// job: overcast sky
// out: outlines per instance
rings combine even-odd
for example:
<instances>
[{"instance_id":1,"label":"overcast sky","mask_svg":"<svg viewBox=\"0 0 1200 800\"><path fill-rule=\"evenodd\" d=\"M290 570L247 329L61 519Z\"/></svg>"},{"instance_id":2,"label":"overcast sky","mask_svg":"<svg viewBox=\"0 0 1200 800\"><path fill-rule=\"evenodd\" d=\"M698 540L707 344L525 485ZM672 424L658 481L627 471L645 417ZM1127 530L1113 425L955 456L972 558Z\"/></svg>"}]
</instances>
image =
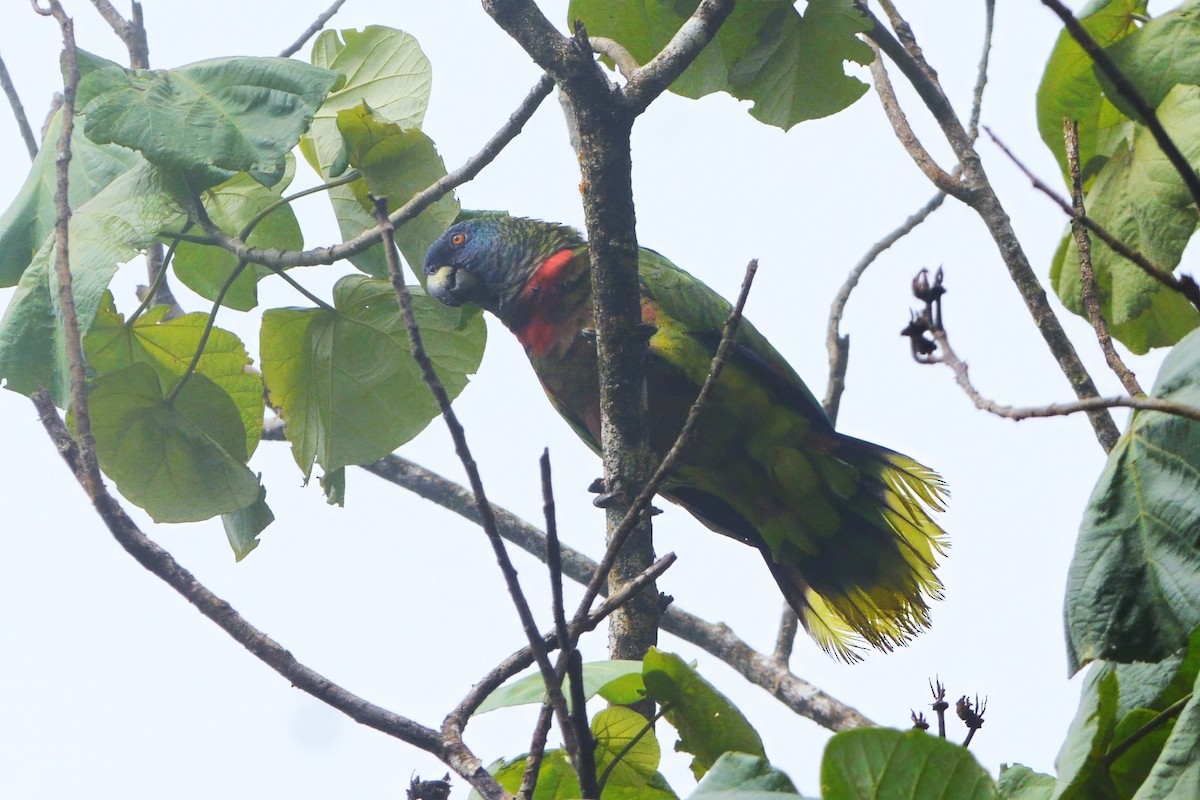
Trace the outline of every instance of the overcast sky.
<instances>
[{"instance_id":1,"label":"overcast sky","mask_svg":"<svg viewBox=\"0 0 1200 800\"><path fill-rule=\"evenodd\" d=\"M430 757L343 717L288 685L127 556L110 538L46 438L27 399L0 390L0 796L18 798L251 796L397 798L414 772L430 778L446 770ZM1003 403L1038 404L1071 399L1069 388L1036 333L979 219L953 200L878 261L850 301L843 329L853 340L839 429L917 457L944 474L954 497L944 521L953 545L941 571L948 595L933 610L933 628L903 650L850 667L832 660L801 635L792 664L795 672L882 724L906 727L910 708L928 707L928 678L939 674L951 693L989 696L987 722L971 749L993 774L1004 761L1049 771L1077 703L1079 680L1067 679L1062 630L1063 588L1079 519L1104 458L1084 417L1014 424L976 411L945 368L915 365L899 332L909 317L909 281L919 268L945 266L947 329L981 391ZM235 564L219 523L155 527L137 512L147 531L205 583L307 664L370 700L435 727L474 682L524 641L488 547L478 529L360 471L349 471L346 509L329 508L316 484L306 488L284 445L263 442L250 465L262 473L277 520L245 562ZM636 123L633 158L639 239L732 298L750 257L761 262L747 314L822 396L827 372L824 336L830 300L861 253L926 201L933 191L897 144L872 93L842 114L783 132L759 124L726 95L691 101L667 95ZM514 339L492 324L484 366L456 404L493 502L541 524L538 454L550 447L563 538L591 555L601 553L603 519L584 490L601 466L550 408ZM537 67L472 1L370 3L348 0L335 26L391 25L416 35L433 64L433 94L425 127L452 169L480 148L538 79ZM687 610L729 625L758 649L771 649L781 602L774 584L755 551L710 533L681 510L669 508L655 521L657 549L680 557L659 586ZM327 6L326 0L186 3L144 0L152 66L167 68L217 55L274 55ZM579 174L557 103L547 102L523 133L482 176L458 192L463 205L580 224ZM1036 134L1033 91L1059 26L1037 0L1001 2L983 118L1038 174L1055 183L1058 169ZM698 661L701 672L736 701L763 734L768 754L807 793L815 793L825 732L694 648L664 634L661 646ZM917 38L965 118L979 54L983 2L909 2ZM0 9L0 50L36 128L58 83L58 28L19 1ZM988 141L980 143L984 164L1038 273L1044 278L1065 220ZM530 713L499 710L470 724L467 741L485 762L527 749ZM16 195L29 165L14 123L0 110L0 203ZM124 63L124 49L84 0L68 0L81 47ZM400 453L461 482L464 478L440 421ZM1062 311L1064 323L1105 394L1119 392L1085 324ZM326 202L318 196L299 209L308 247L338 239ZM517 567L544 625L550 622L544 568L520 554ZM901 92L910 118L930 150L949 168L948 150L909 92ZM684 758L670 754L672 732L660 725L668 776L682 795L692 788ZM220 324L240 332L255 352L257 315L222 311ZM269 279L260 291L266 306L304 305L303 299ZM126 313L143 267L125 267L114 288ZM295 272L313 291L326 292L342 268ZM1145 386L1152 382L1158 357L1132 360ZM552 20L565 27L565 1L540 3ZM604 657L603 633L584 642L587 658ZM200 310L208 305L181 291L183 305Z\"/></svg>"}]
</instances>

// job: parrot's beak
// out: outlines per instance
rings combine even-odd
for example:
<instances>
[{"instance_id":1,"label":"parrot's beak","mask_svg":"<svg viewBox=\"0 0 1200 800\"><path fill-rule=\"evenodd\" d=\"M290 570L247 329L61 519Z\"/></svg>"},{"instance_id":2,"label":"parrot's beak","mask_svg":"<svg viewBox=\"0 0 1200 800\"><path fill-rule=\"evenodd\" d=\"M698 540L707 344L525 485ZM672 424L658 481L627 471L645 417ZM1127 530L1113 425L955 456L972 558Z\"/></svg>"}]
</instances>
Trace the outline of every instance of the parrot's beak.
<instances>
[{"instance_id":1,"label":"parrot's beak","mask_svg":"<svg viewBox=\"0 0 1200 800\"><path fill-rule=\"evenodd\" d=\"M458 288L458 279L460 272L455 266L441 266L428 274L427 281L427 287L429 294L444 305L454 307L461 305L462 301L455 295Z\"/></svg>"}]
</instances>

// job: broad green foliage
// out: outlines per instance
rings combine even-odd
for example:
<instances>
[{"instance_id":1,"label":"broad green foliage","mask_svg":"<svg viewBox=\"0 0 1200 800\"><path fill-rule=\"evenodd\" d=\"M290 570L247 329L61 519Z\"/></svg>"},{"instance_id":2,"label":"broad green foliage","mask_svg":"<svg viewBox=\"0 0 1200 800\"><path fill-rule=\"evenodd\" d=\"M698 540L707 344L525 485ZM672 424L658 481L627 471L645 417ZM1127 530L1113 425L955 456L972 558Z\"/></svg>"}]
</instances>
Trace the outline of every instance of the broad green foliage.
<instances>
[{"instance_id":1,"label":"broad green foliage","mask_svg":"<svg viewBox=\"0 0 1200 800\"><path fill-rule=\"evenodd\" d=\"M99 308L102 296L119 265L128 261L153 242L161 229L177 222L183 213L177 199L182 193L179 179L143 161L112 181L88 201L74 209L69 228L73 291L81 330L88 331ZM58 283L53 274L55 248L52 235L46 239L23 275L0 324L0 378L6 379L6 388L28 395L42 385L48 389L60 406L65 404L69 380L58 306Z\"/></svg>"},{"instance_id":2,"label":"broad green foliage","mask_svg":"<svg viewBox=\"0 0 1200 800\"><path fill-rule=\"evenodd\" d=\"M356 275L343 277L334 288L334 308L274 309L264 312L260 344L263 374L273 404L282 409L296 462L307 478L316 462L327 472L346 465L374 462L418 434L439 412L432 395L410 353L410 343L390 282ZM419 287L412 287L414 308L426 349L451 397L457 396L480 363L486 334L481 314L446 308L426 297Z\"/></svg>"},{"instance_id":3,"label":"broad green foliage","mask_svg":"<svg viewBox=\"0 0 1200 800\"><path fill-rule=\"evenodd\" d=\"M22 188L10 206L0 218L0 287L14 286L53 229L55 221L54 197L56 185L56 153L62 125L61 112L57 112L49 125L41 147ZM75 127L71 140L72 159L69 165L69 197L72 208L79 208L115 179L143 161L138 154L114 145L96 145L85 137L80 126Z\"/></svg>"},{"instance_id":4,"label":"broad green foliage","mask_svg":"<svg viewBox=\"0 0 1200 800\"><path fill-rule=\"evenodd\" d=\"M377 25L361 30L326 31L317 38L312 55L313 64L341 72L346 82L319 110L310 132L301 139L301 149L307 161L326 181L342 175L349 166L369 167L370 177L328 189L328 194L343 237L349 239L376 225L367 196L368 192L388 198L390 209L398 208L416 192L445 174L443 163L430 142L418 133L430 98L431 67L415 38L403 32ZM423 251L456 217L458 203L450 194L397 231L397 244L410 264L419 265ZM357 268L377 277L388 276L381 244L349 259ZM393 155L403 161L403 166L386 162Z\"/></svg>"},{"instance_id":5,"label":"broad green foliage","mask_svg":"<svg viewBox=\"0 0 1200 800\"><path fill-rule=\"evenodd\" d=\"M1200 542L1195 534L1200 527L1200 424L1182 417L1139 411L1112 452L1089 502L1082 524L1068 578L1066 612L1070 668L1073 672L1094 659L1157 661L1178 650L1200 622ZM1193 332L1172 350L1163 364L1152 394L1194 406L1200 405L1200 332Z\"/></svg>"},{"instance_id":6,"label":"broad green foliage","mask_svg":"<svg viewBox=\"0 0 1200 800\"><path fill-rule=\"evenodd\" d=\"M651 648L644 660L643 680L651 698L668 708L666 718L676 729L681 737L675 748L694 755L691 767L693 774L698 778L702 777L723 753L731 751L766 757L761 740L756 731L732 703L678 656Z\"/></svg>"},{"instance_id":7,"label":"broad green foliage","mask_svg":"<svg viewBox=\"0 0 1200 800\"><path fill-rule=\"evenodd\" d=\"M246 507L259 499L259 481L245 465L247 454L244 422L229 395L202 375L193 375L171 401L156 369L144 362L138 362L97 379L88 399L99 464L125 497L145 510L158 522L198 521Z\"/></svg>"},{"instance_id":8,"label":"broad green foliage","mask_svg":"<svg viewBox=\"0 0 1200 800\"><path fill-rule=\"evenodd\" d=\"M738 3L715 38L670 89L692 99L720 90L755 103L750 113L762 122L787 129L802 121L828 116L848 106L864 94L868 85L845 74L845 61L868 65L874 57L869 47L855 36L868 26L849 0L810 0L802 17L791 0L765 0ZM610 37L624 46L643 65L656 55L697 8L697 1L629 0L572 0L567 14L570 23L582 18L590 35Z\"/></svg>"},{"instance_id":9,"label":"broad green foliage","mask_svg":"<svg viewBox=\"0 0 1200 800\"><path fill-rule=\"evenodd\" d=\"M334 71L344 76L344 83L328 97L318 111L305 138L314 155L309 157L319 171L327 177L338 177L348 165L348 153L337 124L338 113L365 104L381 118L406 128L420 128L431 93L431 67L415 38L405 32L380 26L370 26L361 31L349 29L338 32L328 30L321 33L314 42L311 60L315 66Z\"/></svg>"},{"instance_id":10,"label":"broad green foliage","mask_svg":"<svg viewBox=\"0 0 1200 800\"><path fill-rule=\"evenodd\" d=\"M1192 636L1188 648L1159 663L1119 664L1099 661L1084 685L1079 709L1057 760L1059 774L1053 797L1057 800L1089 800L1096 798L1152 800L1198 796L1200 772L1195 756L1196 741L1200 741L1200 703L1194 695L1200 671L1200 632ZM1148 732L1144 725L1156 719L1162 725Z\"/></svg>"},{"instance_id":11,"label":"broad green foliage","mask_svg":"<svg viewBox=\"0 0 1200 800\"><path fill-rule=\"evenodd\" d=\"M1006 800L1050 800L1055 789L1056 783L1055 777L1036 772L1023 765L1017 764L1006 767L1002 766L996 789L1000 797Z\"/></svg>"},{"instance_id":12,"label":"broad green foliage","mask_svg":"<svg viewBox=\"0 0 1200 800\"><path fill-rule=\"evenodd\" d=\"M240 235L253 222L254 227L244 239L250 245L264 249L297 250L303 248L303 236L291 206L280 203L280 195L289 184L294 170L294 160L289 153L284 160L287 165L284 177L269 189L243 172L200 194L206 213L221 229ZM237 267L237 257L223 248L182 241L177 246L172 264L180 281L206 299L216 300ZM257 305L257 282L273 272L259 265L245 265L224 293L222 305L246 312Z\"/></svg>"},{"instance_id":13,"label":"broad green foliage","mask_svg":"<svg viewBox=\"0 0 1200 800\"><path fill-rule=\"evenodd\" d=\"M860 729L838 733L827 745L821 768L822 800L990 800L998 796L993 780L965 748L917 730L903 731L888 729Z\"/></svg>"},{"instance_id":14,"label":"broad green foliage","mask_svg":"<svg viewBox=\"0 0 1200 800\"><path fill-rule=\"evenodd\" d=\"M237 561L241 560L259 545L258 535L274 521L274 516L266 503L266 488L260 485L258 498L251 504L241 509L220 515L229 542Z\"/></svg>"},{"instance_id":15,"label":"broad green foliage","mask_svg":"<svg viewBox=\"0 0 1200 800\"><path fill-rule=\"evenodd\" d=\"M171 391L188 369L210 319L207 314L194 313L168 321L163 319L168 310L164 305L152 308L129 325L115 308L111 294L106 291L94 324L84 340L85 355L92 370L99 376L115 372L133 363L145 363L154 368L165 388ZM245 429L246 453L251 455L259 443L263 418L262 379L255 373L246 371L251 361L242 342L231 332L212 327L202 355L196 365L195 372L207 378L226 393L237 407Z\"/></svg>"},{"instance_id":16,"label":"broad green foliage","mask_svg":"<svg viewBox=\"0 0 1200 800\"><path fill-rule=\"evenodd\" d=\"M700 782L687 800L784 800L789 797L800 798L793 784L787 775L772 767L764 758L736 752L727 752L720 757Z\"/></svg>"},{"instance_id":17,"label":"broad green foliage","mask_svg":"<svg viewBox=\"0 0 1200 800\"><path fill-rule=\"evenodd\" d=\"M532 800L576 800L582 796L577 776L570 764L565 752L561 750L550 750L545 753L538 772L538 781ZM488 767L502 787L514 794L519 790L526 765L526 757L521 757L511 762L501 761ZM473 789L469 796L474 800L478 800L481 796Z\"/></svg>"},{"instance_id":18,"label":"broad green foliage","mask_svg":"<svg viewBox=\"0 0 1200 800\"><path fill-rule=\"evenodd\" d=\"M387 199L389 212L397 209L419 192L446 175L445 166L432 141L417 128L405 128L381 118L364 105L338 113L337 123L349 149L350 163L363 174L363 179L344 187L352 192L363 211L363 228L373 224L372 207L368 194ZM454 222L461 208L453 194L447 194L415 217L397 228L395 238L398 247L420 282L425 282L422 267L424 255L432 243Z\"/></svg>"},{"instance_id":19,"label":"broad green foliage","mask_svg":"<svg viewBox=\"0 0 1200 800\"><path fill-rule=\"evenodd\" d=\"M1058 161L1065 180L1069 180L1063 133L1063 117L1079 121L1080 159L1085 179L1095 174L1101 165L1092 159L1105 160L1123 136L1128 135L1132 125L1115 108L1102 92L1090 58L1064 29L1060 34L1052 51L1037 91L1037 114L1039 133ZM1112 45L1135 29L1134 14L1145 14L1147 0L1095 0L1077 14L1086 30L1102 46Z\"/></svg>"},{"instance_id":20,"label":"broad green foliage","mask_svg":"<svg viewBox=\"0 0 1200 800\"><path fill-rule=\"evenodd\" d=\"M1085 202L1090 217L1166 272L1175 269L1199 219L1191 195L1146 128L1131 121L1129 104L1093 67L1089 58L1063 31L1049 61L1037 96L1040 133L1067 173L1061 125L1065 116L1079 121L1080 159L1089 188ZM1125 0L1091 4L1084 23L1156 110L1158 117L1191 164L1200 164L1200 86L1200 4L1191 1L1139 28L1134 25L1134 15L1144 12L1144 3ZM1092 256L1102 311L1114 336L1135 352L1144 353L1153 347L1173 345L1200 323L1200 315L1189 303L1093 238ZM1060 298L1072 311L1082 314L1078 251L1068 231L1053 260L1050 277Z\"/></svg>"},{"instance_id":21,"label":"broad green foliage","mask_svg":"<svg viewBox=\"0 0 1200 800\"><path fill-rule=\"evenodd\" d=\"M589 699L599 694L611 702L630 704L644 697L644 688L639 695L629 697L619 696L606 689L626 676L637 676L636 684L641 685L642 662L629 660L607 660L582 664L584 698ZM538 671L505 685L490 694L474 713L479 714L500 708L544 702L545 696L545 685L542 673ZM569 677L564 688L564 694L570 698Z\"/></svg>"},{"instance_id":22,"label":"broad green foliage","mask_svg":"<svg viewBox=\"0 0 1200 800\"><path fill-rule=\"evenodd\" d=\"M136 150L157 166L187 175L194 189L208 188L243 170L265 185L275 185L285 174L284 155L294 147L316 111L339 79L337 73L284 58L224 58L194 63L170 70L131 70L91 54L79 52L80 81L76 106L85 116L84 131L97 144L115 143Z\"/></svg>"},{"instance_id":23,"label":"broad green foliage","mask_svg":"<svg viewBox=\"0 0 1200 800\"><path fill-rule=\"evenodd\" d=\"M592 732L596 742L595 761L598 776L608 775L602 795L607 800L649 800L675 798L675 794L658 771L661 752L658 740L645 717L625 707L613 706L598 712L592 720Z\"/></svg>"}]
</instances>

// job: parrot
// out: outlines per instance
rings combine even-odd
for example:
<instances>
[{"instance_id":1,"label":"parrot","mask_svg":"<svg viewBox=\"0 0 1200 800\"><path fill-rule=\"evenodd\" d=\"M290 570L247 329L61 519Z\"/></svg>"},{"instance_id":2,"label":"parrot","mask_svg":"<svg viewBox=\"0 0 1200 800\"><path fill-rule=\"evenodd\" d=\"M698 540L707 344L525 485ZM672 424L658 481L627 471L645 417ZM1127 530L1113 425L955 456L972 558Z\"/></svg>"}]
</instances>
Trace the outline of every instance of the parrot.
<instances>
[{"instance_id":1,"label":"parrot","mask_svg":"<svg viewBox=\"0 0 1200 800\"><path fill-rule=\"evenodd\" d=\"M827 652L847 662L860 661L868 646L888 652L930 626L929 600L942 598L942 584L934 572L949 540L932 515L945 510L948 490L938 473L895 451L836 432L823 408L790 365L749 321L741 320L722 374L700 415L695 437L659 490L659 495L687 510L706 527L757 549L805 630ZM494 316L518 338L552 405L591 449L600 454L601 416L589 253L585 237L569 226L495 212L467 212L429 247L423 265L428 294L447 306L476 305ZM642 321L649 335L645 366L651 450L660 461L672 446L707 376L732 307L719 294L650 248L638 251Z\"/></svg>"}]
</instances>

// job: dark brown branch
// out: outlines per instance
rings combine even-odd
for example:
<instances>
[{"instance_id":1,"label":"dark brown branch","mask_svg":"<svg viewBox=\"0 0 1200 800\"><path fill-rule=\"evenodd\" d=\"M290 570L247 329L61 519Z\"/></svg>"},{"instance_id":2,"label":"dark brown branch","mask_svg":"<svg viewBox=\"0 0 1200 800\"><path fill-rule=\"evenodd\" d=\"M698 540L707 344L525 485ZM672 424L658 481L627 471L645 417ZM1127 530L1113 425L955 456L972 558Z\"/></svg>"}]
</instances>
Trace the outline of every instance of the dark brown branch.
<instances>
[{"instance_id":1,"label":"dark brown branch","mask_svg":"<svg viewBox=\"0 0 1200 800\"><path fill-rule=\"evenodd\" d=\"M47 392L39 391L32 397L42 423L77 480L87 491L99 516L119 544L141 565L172 588L253 655L285 678L292 685L345 714L359 723L411 744L438 757L488 797L502 797L503 792L480 762L463 744L460 737L444 736L433 730L367 701L299 662L287 649L253 626L225 601L213 594L167 552L143 533L101 484L94 495L88 488L87 473L77 443L71 437Z\"/></svg>"},{"instance_id":2,"label":"dark brown branch","mask_svg":"<svg viewBox=\"0 0 1200 800\"><path fill-rule=\"evenodd\" d=\"M1192 277L1188 275L1177 278L1170 272L1150 262L1146 256L1130 247L1094 220L1086 215L1077 217L1072 204L1039 178L989 129L984 127L994 142L1030 181L1034 187L1055 202L1069 218L1075 219L1115 252L1141 269L1148 275L1169 288L1180 293L1200 311L1200 287Z\"/></svg>"},{"instance_id":3,"label":"dark brown branch","mask_svg":"<svg viewBox=\"0 0 1200 800\"><path fill-rule=\"evenodd\" d=\"M1072 220L1071 225L1079 258L1082 300L1088 318L1095 332L1106 361L1129 395L1144 394L1134 374L1116 353L1108 327L1101 310L1091 254L1091 244L1088 230L1080 220L1086 216L1079 153L1078 125L1076 121L1064 118L1064 141L1072 187Z\"/></svg>"},{"instance_id":4,"label":"dark brown branch","mask_svg":"<svg viewBox=\"0 0 1200 800\"><path fill-rule=\"evenodd\" d=\"M910 29L889 1L885 6L899 35L906 41L903 45L887 31L861 1L855 4L862 11L872 26L866 35L897 64L933 115L959 162L961 184L967 188L965 194L957 195L977 213L986 226L1034 323L1077 397L1084 399L1099 396L1095 384L1058 319L1011 225L1011 221L991 186L969 135L954 111L938 82L936 73L925 60ZM1092 409L1088 416L1099 444L1107 451L1114 445L1120 435L1111 415L1105 409Z\"/></svg>"},{"instance_id":5,"label":"dark brown branch","mask_svg":"<svg viewBox=\"0 0 1200 800\"><path fill-rule=\"evenodd\" d=\"M300 50L309 39L323 29L328 22L338 11L346 0L335 0L326 10L322 12L306 30L289 46L279 53L280 57L290 57Z\"/></svg>"},{"instance_id":6,"label":"dark brown branch","mask_svg":"<svg viewBox=\"0 0 1200 800\"><path fill-rule=\"evenodd\" d=\"M874 724L856 710L833 698L789 671L786 664L779 664L769 655L756 651L726 626L705 621L683 610L675 602L662 615L662 629L720 658L750 682L765 689L796 713L832 730L870 726ZM391 455L363 467L367 471L478 524L479 516L469 491L464 487L402 457ZM545 563L548 557L545 535L534 526L501 508L493 506L501 536ZM564 545L561 549L563 574L580 584L588 584L599 565L580 552ZM282 425L276 422L263 427L263 439L283 442Z\"/></svg>"},{"instance_id":7,"label":"dark brown branch","mask_svg":"<svg viewBox=\"0 0 1200 800\"><path fill-rule=\"evenodd\" d=\"M391 282L404 320L413 358L420 368L425 382L434 397L468 478L484 531L492 548L537 664L547 685L547 692L558 718L562 734L569 750L578 751L579 746L575 738L566 703L532 612L502 538L498 532L494 513L483 486L481 476L466 439L465 432L452 407L450 399L424 347L422 335L414 314L411 295L404 280L394 239L394 229L388 217L386 198L375 199L375 215L382 231L384 250Z\"/></svg>"},{"instance_id":8,"label":"dark brown branch","mask_svg":"<svg viewBox=\"0 0 1200 800\"><path fill-rule=\"evenodd\" d=\"M1104 50L1091 36L1069 9L1058 0L1041 0L1043 4L1061 19L1072 38L1077 42L1125 99L1129 102L1185 184L1196 205L1200 207L1200 177L1162 125L1155 111L1137 90Z\"/></svg>"},{"instance_id":9,"label":"dark brown branch","mask_svg":"<svg viewBox=\"0 0 1200 800\"><path fill-rule=\"evenodd\" d=\"M519 107L477 154L427 188L419 192L401 207L391 213L389 219L394 227L401 227L453 189L471 180L499 154L520 132L553 87L553 80L544 75L523 100ZM375 226L340 244L306 251L288 251L270 250L249 246L244 240L231 236L215 227L206 228L205 232L213 244L223 248L249 263L261 264L273 269L328 264L360 254L381 241L381 230Z\"/></svg>"},{"instance_id":10,"label":"dark brown branch","mask_svg":"<svg viewBox=\"0 0 1200 800\"><path fill-rule=\"evenodd\" d=\"M31 128L19 95L4 62L0 58L0 85L3 89L11 107L16 122L31 159L35 158L39 150L39 142Z\"/></svg>"}]
</instances>

